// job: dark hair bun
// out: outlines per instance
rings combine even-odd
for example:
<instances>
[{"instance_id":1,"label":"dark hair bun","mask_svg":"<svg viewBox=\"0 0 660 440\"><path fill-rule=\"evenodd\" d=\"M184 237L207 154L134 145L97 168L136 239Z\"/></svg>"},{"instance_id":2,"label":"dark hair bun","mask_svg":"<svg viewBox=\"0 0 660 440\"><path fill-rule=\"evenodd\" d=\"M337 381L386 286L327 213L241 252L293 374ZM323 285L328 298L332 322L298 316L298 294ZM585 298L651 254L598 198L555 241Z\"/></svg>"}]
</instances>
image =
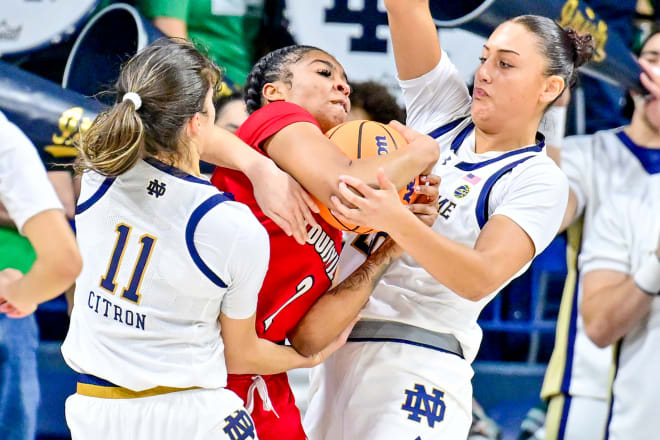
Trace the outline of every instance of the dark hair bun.
<instances>
[{"instance_id":1,"label":"dark hair bun","mask_svg":"<svg viewBox=\"0 0 660 440\"><path fill-rule=\"evenodd\" d=\"M571 42L574 52L573 62L576 68L579 67L589 61L595 55L595 44L592 35L588 33L580 34L572 28L566 28L565 31L568 38Z\"/></svg>"}]
</instances>

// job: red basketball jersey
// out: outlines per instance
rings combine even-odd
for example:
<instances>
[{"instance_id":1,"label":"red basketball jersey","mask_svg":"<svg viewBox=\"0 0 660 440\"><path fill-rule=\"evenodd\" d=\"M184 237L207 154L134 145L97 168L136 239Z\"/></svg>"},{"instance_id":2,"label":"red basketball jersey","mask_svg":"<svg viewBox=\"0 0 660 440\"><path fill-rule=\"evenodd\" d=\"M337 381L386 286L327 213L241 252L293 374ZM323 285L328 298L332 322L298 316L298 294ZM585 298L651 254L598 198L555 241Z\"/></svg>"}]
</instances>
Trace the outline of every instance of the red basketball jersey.
<instances>
[{"instance_id":1,"label":"red basketball jersey","mask_svg":"<svg viewBox=\"0 0 660 440\"><path fill-rule=\"evenodd\" d=\"M270 258L268 270L258 300L256 320L256 329L259 336L276 342L283 341L288 333L299 321L320 295L330 288L335 275L341 244L342 233L318 216L314 216L320 227L309 231L309 239L305 245L298 244L293 237L289 237L270 219L264 215L255 200L252 186L246 176L239 172L221 167L215 169L211 182L220 190L233 193L237 201L247 204L268 232L270 240ZM241 126L236 133L238 137L264 155L261 145L271 136L290 124L298 122L308 122L319 126L311 114L298 105L286 102L273 102L254 112Z\"/></svg>"}]
</instances>

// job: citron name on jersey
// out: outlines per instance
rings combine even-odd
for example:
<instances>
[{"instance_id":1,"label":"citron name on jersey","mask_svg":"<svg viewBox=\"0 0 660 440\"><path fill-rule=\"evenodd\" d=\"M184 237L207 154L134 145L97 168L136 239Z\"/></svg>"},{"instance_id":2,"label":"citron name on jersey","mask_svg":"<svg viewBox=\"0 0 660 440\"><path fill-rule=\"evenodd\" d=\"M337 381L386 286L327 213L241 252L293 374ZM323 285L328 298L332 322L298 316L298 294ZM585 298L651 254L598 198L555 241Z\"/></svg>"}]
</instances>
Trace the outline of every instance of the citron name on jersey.
<instances>
[{"instance_id":1,"label":"citron name on jersey","mask_svg":"<svg viewBox=\"0 0 660 440\"><path fill-rule=\"evenodd\" d=\"M98 315L141 330L145 330L146 315L141 313L134 312L128 309L112 303L112 302L91 290L88 297L88 307Z\"/></svg>"},{"instance_id":2,"label":"citron name on jersey","mask_svg":"<svg viewBox=\"0 0 660 440\"><path fill-rule=\"evenodd\" d=\"M309 229L307 243L313 246L316 252L320 257L323 263L326 274L331 281L335 278L334 277L339 259L339 255L335 247L334 242L330 236L319 225Z\"/></svg>"}]
</instances>

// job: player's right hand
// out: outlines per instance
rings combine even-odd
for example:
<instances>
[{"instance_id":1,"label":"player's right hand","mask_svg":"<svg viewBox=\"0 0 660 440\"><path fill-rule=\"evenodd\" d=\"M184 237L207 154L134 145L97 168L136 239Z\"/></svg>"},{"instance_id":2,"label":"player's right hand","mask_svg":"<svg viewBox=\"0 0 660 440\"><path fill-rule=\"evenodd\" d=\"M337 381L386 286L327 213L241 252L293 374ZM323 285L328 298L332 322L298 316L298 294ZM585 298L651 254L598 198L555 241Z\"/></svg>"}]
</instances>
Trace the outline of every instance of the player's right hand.
<instances>
[{"instance_id":1,"label":"player's right hand","mask_svg":"<svg viewBox=\"0 0 660 440\"><path fill-rule=\"evenodd\" d=\"M403 135L408 142L409 146L416 149L426 161L427 167L423 172L423 174L429 174L439 158L439 147L437 141L427 135L422 134L404 125L397 121L391 121L389 125Z\"/></svg>"},{"instance_id":2,"label":"player's right hand","mask_svg":"<svg viewBox=\"0 0 660 440\"><path fill-rule=\"evenodd\" d=\"M307 225L318 226L311 211L318 213L319 209L306 191L288 174L280 169L271 161L263 161L264 169L259 173L255 173L251 180L254 190L254 196L263 213L276 223L288 236L293 236L300 245L305 244L308 237L307 230Z\"/></svg>"},{"instance_id":3,"label":"player's right hand","mask_svg":"<svg viewBox=\"0 0 660 440\"><path fill-rule=\"evenodd\" d=\"M0 271L0 313L4 313L11 318L22 318L29 315L35 311L38 304L30 301L21 301L20 298L15 298L15 287L17 281L24 277L20 271L10 268Z\"/></svg>"}]
</instances>

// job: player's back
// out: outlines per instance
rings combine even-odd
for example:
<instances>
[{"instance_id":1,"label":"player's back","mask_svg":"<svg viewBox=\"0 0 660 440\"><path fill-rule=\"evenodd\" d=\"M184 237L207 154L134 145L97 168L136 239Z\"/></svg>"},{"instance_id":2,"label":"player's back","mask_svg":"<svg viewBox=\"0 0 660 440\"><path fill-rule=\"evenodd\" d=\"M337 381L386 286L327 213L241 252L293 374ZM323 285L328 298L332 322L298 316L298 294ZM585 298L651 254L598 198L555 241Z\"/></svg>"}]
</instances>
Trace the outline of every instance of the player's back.
<instances>
[{"instance_id":1,"label":"player's back","mask_svg":"<svg viewBox=\"0 0 660 440\"><path fill-rule=\"evenodd\" d=\"M218 318L238 295L231 291L237 252L254 253L256 266L260 266L257 254L267 264L267 238L264 230L247 208L221 193L207 181L192 176L152 159L147 159L113 180L91 172L85 173L76 218L78 240L83 258L84 268L76 283L75 303L68 335L62 349L68 364L76 371L97 376L123 387L138 391L158 386L219 388L226 384L226 371ZM253 296L255 304L258 285L249 292L240 292L243 297Z\"/></svg>"}]
</instances>

